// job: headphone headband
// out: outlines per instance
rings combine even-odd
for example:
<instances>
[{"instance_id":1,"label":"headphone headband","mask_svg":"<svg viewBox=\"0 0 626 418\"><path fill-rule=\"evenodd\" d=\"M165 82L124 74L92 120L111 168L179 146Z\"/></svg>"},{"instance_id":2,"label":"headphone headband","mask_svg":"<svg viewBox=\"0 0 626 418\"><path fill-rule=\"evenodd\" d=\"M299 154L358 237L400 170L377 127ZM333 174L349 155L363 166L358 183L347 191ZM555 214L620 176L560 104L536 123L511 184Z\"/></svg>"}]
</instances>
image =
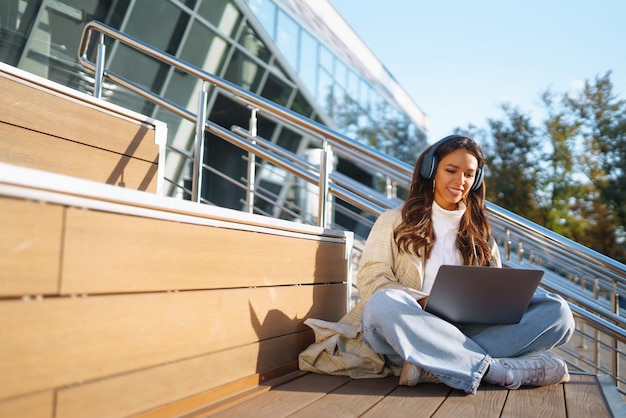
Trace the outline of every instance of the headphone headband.
<instances>
[{"instance_id":1,"label":"headphone headband","mask_svg":"<svg viewBox=\"0 0 626 418\"><path fill-rule=\"evenodd\" d=\"M434 178L437 168L439 162L436 153L441 145L455 139L466 139L471 140L470 138L460 135L449 135L435 143L424 156L420 168L420 173L421 177L428 180ZM481 187L483 179L483 172L482 167L479 167L476 173L474 182L470 191L478 190Z\"/></svg>"}]
</instances>

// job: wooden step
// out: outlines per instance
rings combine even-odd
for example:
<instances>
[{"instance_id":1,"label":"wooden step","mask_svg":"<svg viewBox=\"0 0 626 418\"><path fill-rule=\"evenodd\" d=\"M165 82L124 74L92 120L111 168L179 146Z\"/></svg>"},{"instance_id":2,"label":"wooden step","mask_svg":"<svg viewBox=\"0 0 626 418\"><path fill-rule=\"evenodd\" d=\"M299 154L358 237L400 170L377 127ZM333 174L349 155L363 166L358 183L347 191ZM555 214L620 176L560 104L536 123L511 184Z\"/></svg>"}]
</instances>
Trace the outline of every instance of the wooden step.
<instances>
[{"instance_id":1,"label":"wooden step","mask_svg":"<svg viewBox=\"0 0 626 418\"><path fill-rule=\"evenodd\" d=\"M29 167L144 191L159 192L162 185L167 128L165 124L34 75L0 62L0 162Z\"/></svg>"},{"instance_id":2,"label":"wooden step","mask_svg":"<svg viewBox=\"0 0 626 418\"><path fill-rule=\"evenodd\" d=\"M313 341L312 331L302 323L309 316L337 320L347 311L349 234L194 203L21 167L0 164L0 295L0 413L15 407L50 410L58 417L87 416L126 416L177 402L202 393L222 393L221 399L258 386L265 379L296 371L298 353Z\"/></svg>"}]
</instances>

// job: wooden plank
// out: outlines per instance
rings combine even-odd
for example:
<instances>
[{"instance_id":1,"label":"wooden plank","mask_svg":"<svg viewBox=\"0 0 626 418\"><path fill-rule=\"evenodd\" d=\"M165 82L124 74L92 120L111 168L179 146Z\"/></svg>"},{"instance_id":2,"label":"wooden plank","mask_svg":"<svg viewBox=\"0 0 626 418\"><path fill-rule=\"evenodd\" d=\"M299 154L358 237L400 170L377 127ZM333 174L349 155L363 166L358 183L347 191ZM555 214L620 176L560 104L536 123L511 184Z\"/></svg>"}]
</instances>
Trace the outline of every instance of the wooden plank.
<instances>
[{"instance_id":1,"label":"wooden plank","mask_svg":"<svg viewBox=\"0 0 626 418\"><path fill-rule=\"evenodd\" d=\"M507 399L507 390L497 386L489 385L481 385L475 395L468 395L462 391L458 390L452 390L449 395L432 417L449 417L453 416L474 417L478 418L487 417L499 417ZM541 416L539 415L525 415L525 413L517 416Z\"/></svg>"},{"instance_id":2,"label":"wooden plank","mask_svg":"<svg viewBox=\"0 0 626 418\"><path fill-rule=\"evenodd\" d=\"M208 410L202 410L193 416L208 416L224 418L229 417L240 417L249 415L253 410L255 418L274 418L290 416L299 410L317 401L328 393L333 391L350 382L350 378L342 376L330 376L314 374L308 374L300 378L282 385L233 407L211 415ZM328 416L334 416L329 412ZM317 416L321 413L320 409Z\"/></svg>"},{"instance_id":3,"label":"wooden plank","mask_svg":"<svg viewBox=\"0 0 626 418\"><path fill-rule=\"evenodd\" d=\"M186 292L53 298L45 298L40 301L5 300L0 303L0 368L0 399L87 381L208 354L291 333L310 329L301 322L309 316L338 321L345 311L345 285L314 286L290 286Z\"/></svg>"},{"instance_id":4,"label":"wooden plank","mask_svg":"<svg viewBox=\"0 0 626 418\"><path fill-rule=\"evenodd\" d=\"M277 385L294 380L307 373L298 370L297 361L286 366L273 370L265 375L271 374L273 377L270 383L258 385L264 380L258 374L249 376L243 379L239 379L211 390L187 397L175 402L132 415L135 418L166 418L183 415L187 418L204 417L211 413L221 411L267 392L272 389L272 385Z\"/></svg>"},{"instance_id":5,"label":"wooden plank","mask_svg":"<svg viewBox=\"0 0 626 418\"><path fill-rule=\"evenodd\" d=\"M29 130L21 129L15 126L0 122L0 161L24 167L28 167L81 178L138 190L155 192L157 184L158 161L156 156L150 162L75 142Z\"/></svg>"},{"instance_id":6,"label":"wooden plank","mask_svg":"<svg viewBox=\"0 0 626 418\"><path fill-rule=\"evenodd\" d=\"M38 418L52 418L54 409L54 391L46 391L1 401L0 402L0 417L7 418L19 417Z\"/></svg>"},{"instance_id":7,"label":"wooden plank","mask_svg":"<svg viewBox=\"0 0 626 418\"><path fill-rule=\"evenodd\" d=\"M419 415L424 417L433 415L441 405L452 390L448 386L441 384L421 384L415 387L399 386L371 409L365 413L362 417L374 418L383 416L387 418L401 418Z\"/></svg>"},{"instance_id":8,"label":"wooden plank","mask_svg":"<svg viewBox=\"0 0 626 418\"><path fill-rule=\"evenodd\" d=\"M398 384L398 377L392 377L380 379L361 379L353 380L342 386L315 402L299 410L290 416L293 417L310 417L315 418L319 417L321 413L331 417L351 417L359 416L367 411L384 398L388 394L396 388Z\"/></svg>"},{"instance_id":9,"label":"wooden plank","mask_svg":"<svg viewBox=\"0 0 626 418\"><path fill-rule=\"evenodd\" d=\"M59 271L61 263L61 251L63 219L63 210L61 206L4 197L0 197L0 255L0 296L20 295L51 294L58 292L59 280Z\"/></svg>"},{"instance_id":10,"label":"wooden plank","mask_svg":"<svg viewBox=\"0 0 626 418\"><path fill-rule=\"evenodd\" d=\"M70 208L68 212L62 287L62 294L83 293L103 293L160 290L173 290L336 282L347 280L347 261L344 256L344 243L328 242L175 222Z\"/></svg>"},{"instance_id":11,"label":"wooden plank","mask_svg":"<svg viewBox=\"0 0 626 418\"><path fill-rule=\"evenodd\" d=\"M570 382L564 385L567 414L567 418L612 417L599 386L598 378L593 375L570 374Z\"/></svg>"},{"instance_id":12,"label":"wooden plank","mask_svg":"<svg viewBox=\"0 0 626 418\"><path fill-rule=\"evenodd\" d=\"M311 340L311 335L305 331L206 355L117 376L67 389L59 390L57 404L56 416L66 418L91 416L99 418L128 416L169 403L173 406L165 411L178 415L219 400L228 394L219 391L220 386L251 376L254 381L249 381L246 389L257 386L261 383L262 373L288 363L294 368L294 360L298 354ZM141 414L145 416L158 416L158 410L153 414ZM201 393L201 397L190 396Z\"/></svg>"},{"instance_id":13,"label":"wooden plank","mask_svg":"<svg viewBox=\"0 0 626 418\"><path fill-rule=\"evenodd\" d=\"M160 148L155 143L154 127L95 106L92 104L69 97L26 81L16 81L0 75L0 109L0 121L30 130L80 143L151 162L155 161Z\"/></svg>"},{"instance_id":14,"label":"wooden plank","mask_svg":"<svg viewBox=\"0 0 626 418\"><path fill-rule=\"evenodd\" d=\"M504 418L509 417L513 418L522 416L535 417L542 417L544 416L553 418L566 417L565 401L563 384L540 387L523 387L519 389L509 391L506 403L501 415Z\"/></svg>"}]
</instances>

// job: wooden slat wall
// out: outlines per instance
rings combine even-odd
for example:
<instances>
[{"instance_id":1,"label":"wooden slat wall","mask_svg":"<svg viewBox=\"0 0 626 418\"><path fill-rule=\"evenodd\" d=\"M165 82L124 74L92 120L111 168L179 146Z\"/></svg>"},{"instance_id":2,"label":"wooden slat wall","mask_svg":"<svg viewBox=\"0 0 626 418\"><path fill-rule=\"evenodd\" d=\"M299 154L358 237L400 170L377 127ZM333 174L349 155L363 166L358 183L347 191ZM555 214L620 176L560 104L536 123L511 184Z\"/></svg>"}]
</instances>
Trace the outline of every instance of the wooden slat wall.
<instances>
[{"instance_id":1,"label":"wooden slat wall","mask_svg":"<svg viewBox=\"0 0 626 418\"><path fill-rule=\"evenodd\" d=\"M67 241L63 270L62 293L106 293L124 291L174 290L294 284L345 280L345 270L336 268L345 258L337 249L339 244L226 229L217 229L208 234L203 226L147 219L139 219L129 216L71 209L67 213ZM318 262L318 257L327 261L323 263ZM132 281L128 276L128 272L132 272Z\"/></svg>"},{"instance_id":2,"label":"wooden slat wall","mask_svg":"<svg viewBox=\"0 0 626 418\"><path fill-rule=\"evenodd\" d=\"M59 281L64 210L61 206L0 197L0 297L58 293Z\"/></svg>"},{"instance_id":3,"label":"wooden slat wall","mask_svg":"<svg viewBox=\"0 0 626 418\"><path fill-rule=\"evenodd\" d=\"M81 100L79 93L72 97L61 94L46 86L0 71L0 162L40 169L139 190L155 192L157 188L157 179L159 147L155 142L155 126L117 113L108 108L97 106L95 100Z\"/></svg>"},{"instance_id":4,"label":"wooden slat wall","mask_svg":"<svg viewBox=\"0 0 626 418\"><path fill-rule=\"evenodd\" d=\"M312 333L302 322L307 316L336 320L345 312L347 265L345 243L146 218L0 196L0 348L0 416L19 407L41 411L28 416L88 416L127 416L210 391L227 384L280 369L295 370L298 353L312 341Z\"/></svg>"}]
</instances>

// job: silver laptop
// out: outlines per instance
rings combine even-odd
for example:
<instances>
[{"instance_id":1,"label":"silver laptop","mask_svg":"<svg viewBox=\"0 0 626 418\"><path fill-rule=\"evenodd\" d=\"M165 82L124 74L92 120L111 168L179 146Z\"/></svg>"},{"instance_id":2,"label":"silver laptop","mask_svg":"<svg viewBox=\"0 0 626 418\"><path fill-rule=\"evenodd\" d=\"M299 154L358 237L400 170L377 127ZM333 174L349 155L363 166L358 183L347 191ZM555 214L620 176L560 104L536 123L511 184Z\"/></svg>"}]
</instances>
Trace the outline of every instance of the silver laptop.
<instances>
[{"instance_id":1,"label":"silver laptop","mask_svg":"<svg viewBox=\"0 0 626 418\"><path fill-rule=\"evenodd\" d=\"M542 270L467 266L442 265L438 272L426 305L425 310L454 323L499 324L514 324L520 321L544 273Z\"/></svg>"}]
</instances>

